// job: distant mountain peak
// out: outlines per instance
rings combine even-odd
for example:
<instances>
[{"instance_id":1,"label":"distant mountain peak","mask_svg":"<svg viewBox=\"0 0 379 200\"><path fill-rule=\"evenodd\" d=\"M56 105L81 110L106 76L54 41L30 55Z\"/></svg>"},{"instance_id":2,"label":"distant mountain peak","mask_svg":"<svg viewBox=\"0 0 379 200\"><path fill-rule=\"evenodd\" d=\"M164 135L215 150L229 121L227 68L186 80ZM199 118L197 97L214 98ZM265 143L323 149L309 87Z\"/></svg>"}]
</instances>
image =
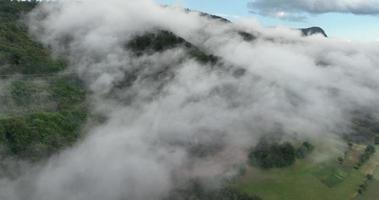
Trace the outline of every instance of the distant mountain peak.
<instances>
[{"instance_id":1,"label":"distant mountain peak","mask_svg":"<svg viewBox=\"0 0 379 200\"><path fill-rule=\"evenodd\" d=\"M323 35L324 37L328 37L324 30L322 28L318 27L309 27L311 28L306 28L300 29L302 33L304 36L308 36L312 35L319 34Z\"/></svg>"}]
</instances>

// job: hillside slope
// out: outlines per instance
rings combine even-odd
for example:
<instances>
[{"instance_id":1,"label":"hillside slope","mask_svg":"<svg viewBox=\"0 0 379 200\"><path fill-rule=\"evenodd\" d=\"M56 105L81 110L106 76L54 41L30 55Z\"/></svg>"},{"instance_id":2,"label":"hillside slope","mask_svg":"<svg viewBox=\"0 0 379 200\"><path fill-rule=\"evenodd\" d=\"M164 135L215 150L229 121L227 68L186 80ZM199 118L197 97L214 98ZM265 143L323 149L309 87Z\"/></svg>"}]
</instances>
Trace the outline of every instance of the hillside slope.
<instances>
[{"instance_id":1,"label":"hillside slope","mask_svg":"<svg viewBox=\"0 0 379 200\"><path fill-rule=\"evenodd\" d=\"M376 157L374 144L379 138L378 123L375 117L376 87L376 76L367 77L360 69L373 70L373 63L379 63L370 48L360 49L320 37L300 37L315 34L327 34L320 28L303 29L299 31L288 29L267 29L254 24L234 24L220 17L173 8L146 6L154 15L142 15L134 6L145 8L147 1L117 0L110 4L100 0L95 4L84 0L59 8L37 8L32 13L28 31L22 19L24 14L34 8L35 3L3 1L0 28L0 187L0 200L60 200L73 199L118 200L122 199L145 200L230 200L303 199L307 196L343 199L362 191L369 184L366 167L372 173L374 163L370 156ZM355 59L369 59L357 68ZM21 160L20 169L12 169ZM171 20L173 15L181 20Z\"/></svg>"},{"instance_id":2,"label":"hillside slope","mask_svg":"<svg viewBox=\"0 0 379 200\"><path fill-rule=\"evenodd\" d=\"M30 36L22 19L24 15L35 7L37 3L29 2L22 2L0 1L0 82L2 83L0 99L0 143L2 156L15 156L28 160L39 160L47 157L76 142L80 135L80 130L86 119L86 90L82 82L73 74L63 73L66 68L65 60L52 58L50 50L45 48Z\"/></svg>"}]
</instances>

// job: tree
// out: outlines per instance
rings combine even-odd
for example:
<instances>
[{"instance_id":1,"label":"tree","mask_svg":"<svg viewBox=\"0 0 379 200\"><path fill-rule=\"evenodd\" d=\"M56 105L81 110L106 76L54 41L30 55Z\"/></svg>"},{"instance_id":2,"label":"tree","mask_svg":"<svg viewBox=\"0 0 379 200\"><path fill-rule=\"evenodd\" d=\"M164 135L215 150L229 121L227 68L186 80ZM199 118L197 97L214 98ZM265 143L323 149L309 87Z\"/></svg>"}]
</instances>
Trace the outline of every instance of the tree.
<instances>
[{"instance_id":1,"label":"tree","mask_svg":"<svg viewBox=\"0 0 379 200\"><path fill-rule=\"evenodd\" d=\"M296 151L294 147L289 143L280 144L274 143L275 144L267 145L260 145L255 148L251 153L250 151L249 157L251 164L252 164L265 169L274 168L279 168L286 167L291 165L295 162L296 156Z\"/></svg>"},{"instance_id":2,"label":"tree","mask_svg":"<svg viewBox=\"0 0 379 200\"><path fill-rule=\"evenodd\" d=\"M300 159L304 159L307 155L313 151L314 147L313 145L308 142L304 142L296 151L296 158Z\"/></svg>"},{"instance_id":3,"label":"tree","mask_svg":"<svg viewBox=\"0 0 379 200\"><path fill-rule=\"evenodd\" d=\"M375 139L375 144L378 145L379 145L379 136L376 136Z\"/></svg>"}]
</instances>

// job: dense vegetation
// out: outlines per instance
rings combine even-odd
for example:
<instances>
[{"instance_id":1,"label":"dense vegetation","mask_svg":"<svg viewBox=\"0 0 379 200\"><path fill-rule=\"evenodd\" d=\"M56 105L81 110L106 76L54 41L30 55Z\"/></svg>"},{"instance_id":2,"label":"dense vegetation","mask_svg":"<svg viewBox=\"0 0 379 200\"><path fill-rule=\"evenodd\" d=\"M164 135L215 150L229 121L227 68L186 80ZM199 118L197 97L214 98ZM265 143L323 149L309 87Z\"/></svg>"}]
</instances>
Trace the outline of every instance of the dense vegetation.
<instances>
[{"instance_id":1,"label":"dense vegetation","mask_svg":"<svg viewBox=\"0 0 379 200\"><path fill-rule=\"evenodd\" d=\"M3 0L0 4L0 81L7 86L1 89L0 102L0 158L4 155L35 161L41 160L75 143L81 135L81 130L88 117L87 104L87 91L83 82L77 77L71 74L61 75L66 67L65 60L51 58L49 50L29 36L21 18L36 5L36 2L14 2ZM379 179L372 176L363 171L366 165L370 163L375 152L374 143L379 144L379 124L370 116L360 116L353 124L354 133L348 136L347 140L356 143L365 143L367 147L350 168L343 161L348 159L341 157L341 162L315 165L304 160L315 148L312 144L305 142L298 146L288 143L260 144L249 153L249 161L254 166L249 168L242 179L248 180L234 188L228 187L212 190L207 189L202 185L195 182L191 183L183 189L176 189L164 200L261 200L256 194L266 199L304 199L310 197L318 199L348 199L353 195L348 192L352 191L362 194L368 193L371 186L376 193L377 186L372 184ZM183 39L168 31L155 31L138 36L124 45L138 56L162 52L180 46L187 52L190 58L202 63L216 63L220 59L194 46ZM190 156L205 158L221 148L216 144L212 146L198 145L189 147ZM254 41L256 36L245 32L239 32L240 36L247 41ZM126 84L136 79L131 73ZM244 74L244 70L239 70L236 74ZM224 21L216 16L210 17Z\"/></svg>"},{"instance_id":2,"label":"dense vegetation","mask_svg":"<svg viewBox=\"0 0 379 200\"><path fill-rule=\"evenodd\" d=\"M26 13L30 11L36 6L37 2L38 1L31 1L19 2L8 0L2 0L0 3L0 17L2 20L2 22L7 21L15 21L19 19L20 15Z\"/></svg>"},{"instance_id":3,"label":"dense vegetation","mask_svg":"<svg viewBox=\"0 0 379 200\"><path fill-rule=\"evenodd\" d=\"M205 188L202 184L195 180L196 181L190 181L186 187L182 189L177 189L171 192L171 194L166 198L163 200L262 200L261 198L255 195L248 195L237 190L231 188L211 189L203 189Z\"/></svg>"},{"instance_id":4,"label":"dense vegetation","mask_svg":"<svg viewBox=\"0 0 379 200\"><path fill-rule=\"evenodd\" d=\"M37 160L41 158L46 157L75 142L79 136L80 125L83 123L86 117L85 113L82 113L78 111L63 111L61 112L37 113L23 116L4 119L0 119L0 142L5 144L7 150L11 153L27 159Z\"/></svg>"},{"instance_id":5,"label":"dense vegetation","mask_svg":"<svg viewBox=\"0 0 379 200\"><path fill-rule=\"evenodd\" d=\"M149 54L160 52L180 46L184 47L188 52L190 57L202 63L215 63L218 61L218 57L208 54L204 53L203 51L186 41L182 38L177 36L171 32L159 30L155 32L149 32L142 35L137 36L127 43L126 48L132 50L136 55Z\"/></svg>"},{"instance_id":6,"label":"dense vegetation","mask_svg":"<svg viewBox=\"0 0 379 200\"><path fill-rule=\"evenodd\" d=\"M26 26L21 19L28 12L36 6L36 2L15 2L14 1L0 1L0 75L1 81L9 84L1 91L0 120L0 140L1 154L15 156L29 160L40 160L74 143L80 136L80 130L87 117L86 96L87 92L82 82L75 75L59 75L65 68L65 62L59 59L52 58L49 51L29 36Z\"/></svg>"},{"instance_id":7,"label":"dense vegetation","mask_svg":"<svg viewBox=\"0 0 379 200\"><path fill-rule=\"evenodd\" d=\"M15 73L30 74L38 74L53 73L62 70L65 66L64 61L52 59L48 49L46 49L40 44L34 41L28 34L27 29L22 20L23 15L32 9L33 9L36 4L35 2L13 2L5 0L0 2L0 65L2 66L0 69L0 74L11 74Z\"/></svg>"},{"instance_id":8,"label":"dense vegetation","mask_svg":"<svg viewBox=\"0 0 379 200\"><path fill-rule=\"evenodd\" d=\"M294 147L289 143L285 143L283 144L265 144L257 146L249 155L252 164L266 169L271 168L275 168L286 167L291 165L295 162L296 156L296 151Z\"/></svg>"},{"instance_id":9,"label":"dense vegetation","mask_svg":"<svg viewBox=\"0 0 379 200\"><path fill-rule=\"evenodd\" d=\"M296 160L296 158L300 159L304 159L309 153L313 151L314 147L308 142L304 142L299 148L295 148L292 144L288 143L279 144L275 143L271 144L263 143L254 148L249 154L250 163L254 165L265 169L274 168L279 168L291 166Z\"/></svg>"}]
</instances>

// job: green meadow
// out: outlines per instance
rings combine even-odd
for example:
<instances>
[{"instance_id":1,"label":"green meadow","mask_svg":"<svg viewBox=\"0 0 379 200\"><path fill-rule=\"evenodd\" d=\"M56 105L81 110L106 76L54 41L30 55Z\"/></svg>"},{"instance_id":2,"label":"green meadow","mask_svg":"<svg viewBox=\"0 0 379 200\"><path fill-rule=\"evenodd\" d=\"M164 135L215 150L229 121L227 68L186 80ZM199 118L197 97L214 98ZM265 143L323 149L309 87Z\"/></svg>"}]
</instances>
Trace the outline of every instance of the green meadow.
<instances>
[{"instance_id":1,"label":"green meadow","mask_svg":"<svg viewBox=\"0 0 379 200\"><path fill-rule=\"evenodd\" d=\"M234 185L239 191L249 194L254 194L259 196L266 200L342 200L379 200L379 169L375 169L374 180L369 181L367 189L361 196L357 192L359 187L366 179L365 166L373 163L373 159L377 159L376 155L369 162L357 170L352 167L337 162L337 157L322 163L315 163L309 160L297 160L294 165L286 168L280 168L264 170L253 167L249 167L244 175L239 178Z\"/></svg>"}]
</instances>

